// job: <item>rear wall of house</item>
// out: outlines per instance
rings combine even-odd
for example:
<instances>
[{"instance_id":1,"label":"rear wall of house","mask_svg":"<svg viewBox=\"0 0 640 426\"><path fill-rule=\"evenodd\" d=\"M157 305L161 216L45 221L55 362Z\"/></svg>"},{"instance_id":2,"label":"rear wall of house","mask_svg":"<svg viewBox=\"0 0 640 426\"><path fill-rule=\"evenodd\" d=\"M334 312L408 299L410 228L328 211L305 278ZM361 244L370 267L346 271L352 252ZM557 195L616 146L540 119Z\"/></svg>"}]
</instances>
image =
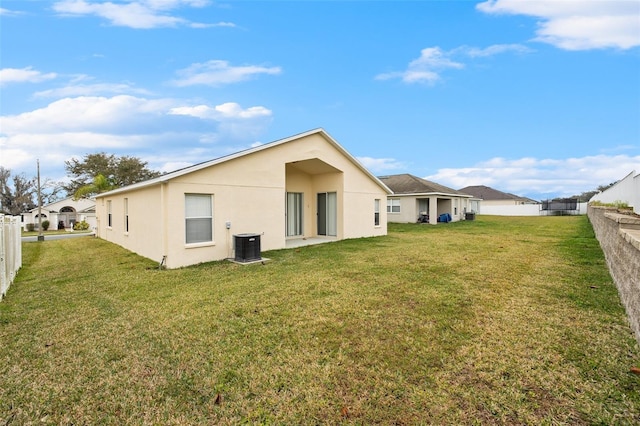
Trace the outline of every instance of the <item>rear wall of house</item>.
<instances>
[{"instance_id":1,"label":"rear wall of house","mask_svg":"<svg viewBox=\"0 0 640 426\"><path fill-rule=\"evenodd\" d=\"M106 240L122 246L147 258L161 262L164 251L163 232L161 219L163 212L161 201L161 185L145 188L139 190L97 199L96 204L97 236ZM111 227L108 223L109 207L109 201L111 205Z\"/></svg>"},{"instance_id":2,"label":"rear wall of house","mask_svg":"<svg viewBox=\"0 0 640 426\"><path fill-rule=\"evenodd\" d=\"M354 172L350 173L345 173L344 180L344 233L343 238L354 238L387 235L387 211L386 213L387 196L385 192L374 182L350 163L344 167L350 166ZM379 225L374 226L374 211L376 199L380 199Z\"/></svg>"},{"instance_id":3,"label":"rear wall of house","mask_svg":"<svg viewBox=\"0 0 640 426\"><path fill-rule=\"evenodd\" d=\"M316 236L315 221L316 192L337 192L338 206L338 239L380 235L386 235L386 192L321 135L313 134L302 139L289 142L220 163L207 168L177 177L166 183L142 190L103 197L99 200L100 231L99 236L159 262L165 254L167 267L172 268L233 257L233 235L247 233L260 234L262 251L285 248L286 229L285 201L287 185L292 188L299 187L309 194L305 200L310 220L305 221L305 236ZM185 194L210 194L213 200L213 241L199 244L185 244ZM341 171L319 175L291 174L287 179L286 164L316 158ZM130 228L128 234L122 230L123 217L116 218L115 213L123 211L124 198L129 198ZM113 224L110 230L105 224L107 203L110 199L112 203ZM374 226L374 199L380 199L380 226Z\"/></svg>"}]
</instances>

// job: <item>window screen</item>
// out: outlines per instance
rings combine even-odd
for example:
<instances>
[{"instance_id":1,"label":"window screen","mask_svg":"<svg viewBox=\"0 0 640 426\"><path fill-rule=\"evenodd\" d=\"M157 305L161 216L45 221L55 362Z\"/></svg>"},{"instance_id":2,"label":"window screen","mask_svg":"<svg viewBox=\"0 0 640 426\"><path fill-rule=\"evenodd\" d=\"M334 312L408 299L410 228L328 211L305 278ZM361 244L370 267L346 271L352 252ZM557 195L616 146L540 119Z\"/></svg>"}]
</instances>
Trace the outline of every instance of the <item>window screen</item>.
<instances>
[{"instance_id":1,"label":"window screen","mask_svg":"<svg viewBox=\"0 0 640 426\"><path fill-rule=\"evenodd\" d=\"M213 226L212 203L212 196L207 194L185 194L185 201L186 240L187 244L213 241Z\"/></svg>"},{"instance_id":2,"label":"window screen","mask_svg":"<svg viewBox=\"0 0 640 426\"><path fill-rule=\"evenodd\" d=\"M400 213L400 199L388 199L387 202L387 212L390 213Z\"/></svg>"}]
</instances>

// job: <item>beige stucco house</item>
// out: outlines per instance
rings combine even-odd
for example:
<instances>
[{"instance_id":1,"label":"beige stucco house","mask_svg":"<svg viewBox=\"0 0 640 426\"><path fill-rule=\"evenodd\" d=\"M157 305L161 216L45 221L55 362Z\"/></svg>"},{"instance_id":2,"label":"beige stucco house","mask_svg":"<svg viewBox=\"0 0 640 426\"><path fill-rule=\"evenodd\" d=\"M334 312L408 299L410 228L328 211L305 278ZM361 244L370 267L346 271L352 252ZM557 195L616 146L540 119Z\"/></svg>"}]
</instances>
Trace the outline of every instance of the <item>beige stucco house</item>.
<instances>
[{"instance_id":1,"label":"beige stucco house","mask_svg":"<svg viewBox=\"0 0 640 426\"><path fill-rule=\"evenodd\" d=\"M466 212L471 212L470 201L473 197L450 188L409 174L399 174L379 177L382 182L394 192L387 199L387 222L402 223L414 223L419 221L424 223L437 224L443 215L448 215L446 221L455 221L464 220Z\"/></svg>"},{"instance_id":2,"label":"beige stucco house","mask_svg":"<svg viewBox=\"0 0 640 426\"><path fill-rule=\"evenodd\" d=\"M147 181L100 194L95 198L98 223L97 236L173 268L234 257L234 244L238 235L259 235L261 251L293 247L299 240L321 238L330 240L387 235L386 196L392 192L321 128L182 169Z\"/></svg>"},{"instance_id":3,"label":"beige stucco house","mask_svg":"<svg viewBox=\"0 0 640 426\"><path fill-rule=\"evenodd\" d=\"M48 204L42 205L40 209L37 207L21 214L22 226L25 229L27 224L33 224L37 227L39 223L39 210L43 221L47 219L50 223L49 229L52 230L61 228L68 229L73 229L75 223L84 221L89 224L90 229L94 229L96 225L95 200L91 199L83 198L75 200L71 197Z\"/></svg>"},{"instance_id":4,"label":"beige stucco house","mask_svg":"<svg viewBox=\"0 0 640 426\"><path fill-rule=\"evenodd\" d=\"M459 189L460 192L471 195L477 199L482 200L481 205L487 207L505 206L526 205L531 205L540 204L538 201L497 190L493 188L482 185L476 185L474 186L469 186Z\"/></svg>"}]
</instances>

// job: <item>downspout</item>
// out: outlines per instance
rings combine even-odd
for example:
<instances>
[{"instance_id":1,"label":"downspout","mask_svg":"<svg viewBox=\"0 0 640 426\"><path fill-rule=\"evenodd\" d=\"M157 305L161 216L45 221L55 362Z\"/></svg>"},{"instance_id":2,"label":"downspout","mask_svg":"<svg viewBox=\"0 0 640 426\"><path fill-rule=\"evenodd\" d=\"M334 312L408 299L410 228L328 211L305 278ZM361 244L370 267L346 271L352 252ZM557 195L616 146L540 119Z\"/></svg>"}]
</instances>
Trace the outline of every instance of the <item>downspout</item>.
<instances>
[{"instance_id":1,"label":"downspout","mask_svg":"<svg viewBox=\"0 0 640 426\"><path fill-rule=\"evenodd\" d=\"M166 263L168 248L168 239L167 234L168 230L166 192L167 183L163 182L160 187L160 193L161 213L160 218L161 222L160 226L161 232L161 237L162 259L158 268L162 270L163 264L166 268Z\"/></svg>"}]
</instances>

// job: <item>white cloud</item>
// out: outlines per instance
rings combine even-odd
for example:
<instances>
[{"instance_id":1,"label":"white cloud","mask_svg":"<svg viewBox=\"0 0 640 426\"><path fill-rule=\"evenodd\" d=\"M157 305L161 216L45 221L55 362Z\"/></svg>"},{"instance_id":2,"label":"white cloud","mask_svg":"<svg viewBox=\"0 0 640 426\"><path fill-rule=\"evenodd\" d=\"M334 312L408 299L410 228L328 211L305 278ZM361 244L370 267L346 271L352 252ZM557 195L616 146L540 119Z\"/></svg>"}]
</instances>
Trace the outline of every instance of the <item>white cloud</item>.
<instances>
[{"instance_id":1,"label":"white cloud","mask_svg":"<svg viewBox=\"0 0 640 426\"><path fill-rule=\"evenodd\" d=\"M232 28L236 28L237 26L236 24L229 22L219 22L217 23L210 24L202 23L191 23L189 26L193 28L216 28L221 27Z\"/></svg>"},{"instance_id":2,"label":"white cloud","mask_svg":"<svg viewBox=\"0 0 640 426\"><path fill-rule=\"evenodd\" d=\"M465 67L464 63L455 60L452 58L459 56L472 59L477 58L493 56L499 54L511 52L518 53L528 53L533 51L524 45L516 44L499 44L482 48L463 46L447 51L443 51L439 46L422 49L420 57L410 62L405 71L396 71L377 75L374 79L381 80L386 80L399 78L406 83L426 83L432 85L441 80L441 75L445 70L452 69L461 69Z\"/></svg>"},{"instance_id":3,"label":"white cloud","mask_svg":"<svg viewBox=\"0 0 640 426\"><path fill-rule=\"evenodd\" d=\"M133 155L148 161L151 167L164 171L173 169L176 164L192 164L244 149L263 135L271 121L272 112L267 108L259 106L244 108L235 103L226 103L215 106L185 106L183 101L172 99L150 99L125 95L110 97L87 96L59 99L41 108L15 115L0 116L0 135L1 165L19 173L30 170L36 158L40 158L44 176L64 176L64 161L74 156L81 156L90 152L105 151L115 154Z\"/></svg>"},{"instance_id":4,"label":"white cloud","mask_svg":"<svg viewBox=\"0 0 640 426\"><path fill-rule=\"evenodd\" d=\"M181 25L192 25L188 20L169 14L172 10L182 7L190 7L199 8L209 5L210 1L198 0L139 0L123 2L92 2L84 0L65 0L54 3L53 8L56 12L64 16L81 16L92 15L107 19L113 26L123 26L138 29L148 29L162 27L175 27Z\"/></svg>"},{"instance_id":5,"label":"white cloud","mask_svg":"<svg viewBox=\"0 0 640 426\"><path fill-rule=\"evenodd\" d=\"M160 170L157 170L162 173L167 173L182 169L190 166L194 164L195 163L181 161L175 162L177 161L170 161L162 162L164 161L159 161L159 163L163 164Z\"/></svg>"},{"instance_id":6,"label":"white cloud","mask_svg":"<svg viewBox=\"0 0 640 426\"><path fill-rule=\"evenodd\" d=\"M173 102L166 100L151 100L125 95L119 95L111 98L85 96L81 97L60 99L43 108L17 115L0 117L0 127L5 134L62 132L87 130L112 129L118 125L135 122L145 115L163 116Z\"/></svg>"},{"instance_id":7,"label":"white cloud","mask_svg":"<svg viewBox=\"0 0 640 426\"><path fill-rule=\"evenodd\" d=\"M178 115L187 115L203 119L212 119L216 120L225 119L248 119L271 116L271 111L261 106L255 107L251 107L247 109L243 109L239 104L230 102L212 107L205 105L200 105L193 107L180 107L172 108L169 112L169 114Z\"/></svg>"},{"instance_id":8,"label":"white cloud","mask_svg":"<svg viewBox=\"0 0 640 426\"><path fill-rule=\"evenodd\" d=\"M618 152L629 151L637 149L636 145L627 144L625 145L619 145L614 147L602 149L601 152L610 152L608 153Z\"/></svg>"},{"instance_id":9,"label":"white cloud","mask_svg":"<svg viewBox=\"0 0 640 426\"><path fill-rule=\"evenodd\" d=\"M597 155L578 158L558 159L538 159L534 158L508 159L497 157L466 168L442 168L435 174L424 178L457 189L473 185L485 185L506 192L537 199L547 194L551 197L576 195L595 189L599 186L611 183L622 178L633 170L640 171L640 156L618 155Z\"/></svg>"},{"instance_id":10,"label":"white cloud","mask_svg":"<svg viewBox=\"0 0 640 426\"><path fill-rule=\"evenodd\" d=\"M426 69L439 69L454 68L458 69L463 67L463 65L450 60L444 52L438 47L433 47L429 48L426 48L421 51L421 56L417 59L412 61L409 65L409 69L419 70Z\"/></svg>"},{"instance_id":11,"label":"white cloud","mask_svg":"<svg viewBox=\"0 0 640 426\"><path fill-rule=\"evenodd\" d=\"M124 26L139 29L147 29L159 27L173 27L186 22L184 19L166 15L140 2L131 2L122 4L109 2L101 3L92 3L82 0L67 0L53 4L53 9L58 13L69 16L95 15L107 19L112 25L119 26Z\"/></svg>"},{"instance_id":12,"label":"white cloud","mask_svg":"<svg viewBox=\"0 0 640 426\"><path fill-rule=\"evenodd\" d=\"M53 73L45 73L35 70L31 67L26 67L21 69L9 68L0 69L0 87L12 83L37 83L57 78L57 74Z\"/></svg>"},{"instance_id":13,"label":"white cloud","mask_svg":"<svg viewBox=\"0 0 640 426\"><path fill-rule=\"evenodd\" d=\"M66 86L39 91L35 92L33 96L36 97L62 98L80 96L89 96L111 94L125 94L150 95L151 93L145 89L137 88L129 83L95 83L93 77L82 74L69 76L61 75L54 73L45 73L35 70L31 67L27 67L20 69L10 68L0 69L0 86L8 85L10 83L38 83L50 80L67 78L69 80Z\"/></svg>"},{"instance_id":14,"label":"white cloud","mask_svg":"<svg viewBox=\"0 0 640 426\"><path fill-rule=\"evenodd\" d=\"M3 154L0 163L1 166L7 169L13 169L20 166L26 164L33 158L31 154L23 149L17 148L8 147L8 138L0 136L0 150Z\"/></svg>"},{"instance_id":15,"label":"white cloud","mask_svg":"<svg viewBox=\"0 0 640 426\"><path fill-rule=\"evenodd\" d=\"M177 71L179 78L173 81L173 84L180 87L195 85L219 86L219 85L235 83L248 80L253 77L260 74L276 75L281 73L281 67L265 67L252 65L242 66L231 66L228 61L220 60L211 60L204 63L197 63L193 64L187 68Z\"/></svg>"},{"instance_id":16,"label":"white cloud","mask_svg":"<svg viewBox=\"0 0 640 426\"><path fill-rule=\"evenodd\" d=\"M137 146L144 137L143 135L123 135L93 132L89 131L77 131L75 132L26 133L15 134L7 138L7 142L15 147L24 146L28 146L36 148L43 147L48 150L75 150L79 149L83 150L92 149L96 147L107 150L117 148L121 148Z\"/></svg>"},{"instance_id":17,"label":"white cloud","mask_svg":"<svg viewBox=\"0 0 640 426\"><path fill-rule=\"evenodd\" d=\"M66 86L35 92L34 97L53 98L63 98L79 96L90 96L110 94L125 94L148 95L152 94L148 90L144 89L136 88L126 83L93 83L89 84L79 83L72 83Z\"/></svg>"},{"instance_id":18,"label":"white cloud","mask_svg":"<svg viewBox=\"0 0 640 426\"><path fill-rule=\"evenodd\" d=\"M605 48L629 49L640 45L640 2L624 0L620 1L611 0L607 1L580 0L568 1L528 1L506 0L488 0L475 6L482 12L494 14L517 14L533 16L540 19L536 33L535 40L551 44L557 47L568 50L583 50Z\"/></svg>"},{"instance_id":19,"label":"white cloud","mask_svg":"<svg viewBox=\"0 0 640 426\"><path fill-rule=\"evenodd\" d=\"M218 133L214 134L203 134L200 140L203 143L216 143L220 141L222 135L230 140L253 141L263 134L267 126L271 123L272 115L272 111L264 107L260 106L250 107L244 110L239 104L230 102L212 107L207 105L199 105L191 107L184 106L173 108L168 113L174 115L190 116L205 120L212 120L218 122Z\"/></svg>"},{"instance_id":20,"label":"white cloud","mask_svg":"<svg viewBox=\"0 0 640 426\"><path fill-rule=\"evenodd\" d=\"M407 165L393 158L383 158L361 157L357 157L358 161L374 174L383 174L396 171L405 169Z\"/></svg>"},{"instance_id":21,"label":"white cloud","mask_svg":"<svg viewBox=\"0 0 640 426\"><path fill-rule=\"evenodd\" d=\"M22 14L23 14L23 12L10 10L5 8L0 7L0 16L9 17L18 16Z\"/></svg>"},{"instance_id":22,"label":"white cloud","mask_svg":"<svg viewBox=\"0 0 640 426\"><path fill-rule=\"evenodd\" d=\"M413 83L420 82L432 84L440 80L439 71L451 68L456 69L464 68L463 64L451 60L448 53L443 52L438 46L422 49L420 57L410 62L406 70L401 72L395 72L379 74L375 79L382 80L400 78L407 83Z\"/></svg>"},{"instance_id":23,"label":"white cloud","mask_svg":"<svg viewBox=\"0 0 640 426\"><path fill-rule=\"evenodd\" d=\"M472 58L481 57L488 57L504 53L508 53L510 52L523 54L532 52L533 50L528 47L521 44L495 44L497 45L492 45L485 48L480 48L465 46L463 46L453 50L452 52L463 54Z\"/></svg>"}]
</instances>

